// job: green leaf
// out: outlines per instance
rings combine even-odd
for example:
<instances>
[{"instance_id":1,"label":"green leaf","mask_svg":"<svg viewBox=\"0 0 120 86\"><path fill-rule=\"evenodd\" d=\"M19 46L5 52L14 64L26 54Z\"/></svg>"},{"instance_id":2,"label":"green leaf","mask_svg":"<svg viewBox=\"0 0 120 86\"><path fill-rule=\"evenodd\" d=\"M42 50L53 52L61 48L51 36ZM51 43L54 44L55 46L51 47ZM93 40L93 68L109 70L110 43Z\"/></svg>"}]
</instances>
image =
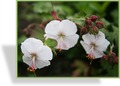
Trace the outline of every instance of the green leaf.
<instances>
[{"instance_id":1,"label":"green leaf","mask_svg":"<svg viewBox=\"0 0 120 86\"><path fill-rule=\"evenodd\" d=\"M37 2L39 3L35 3L34 2L33 7L34 12L39 13L50 13L51 9L52 11L52 7L51 3L47 2Z\"/></svg>"},{"instance_id":2,"label":"green leaf","mask_svg":"<svg viewBox=\"0 0 120 86\"><path fill-rule=\"evenodd\" d=\"M41 40L42 41L44 41L44 33L45 35L44 30L40 29L42 28L37 27L32 30L32 35L30 36Z\"/></svg>"},{"instance_id":3,"label":"green leaf","mask_svg":"<svg viewBox=\"0 0 120 86\"><path fill-rule=\"evenodd\" d=\"M66 18L82 26L84 26L85 17L78 18L74 18L71 16L70 16Z\"/></svg>"},{"instance_id":4,"label":"green leaf","mask_svg":"<svg viewBox=\"0 0 120 86\"><path fill-rule=\"evenodd\" d=\"M18 44L21 44L26 38L27 40L27 37L23 35L21 36L20 36L18 40Z\"/></svg>"},{"instance_id":5,"label":"green leaf","mask_svg":"<svg viewBox=\"0 0 120 86\"><path fill-rule=\"evenodd\" d=\"M46 40L45 39L45 44L51 48L55 48L57 44L57 41L53 39L49 38Z\"/></svg>"},{"instance_id":6,"label":"green leaf","mask_svg":"<svg viewBox=\"0 0 120 86\"><path fill-rule=\"evenodd\" d=\"M102 68L108 71L113 67L108 63L110 62L107 61L101 61L101 64Z\"/></svg>"}]
</instances>

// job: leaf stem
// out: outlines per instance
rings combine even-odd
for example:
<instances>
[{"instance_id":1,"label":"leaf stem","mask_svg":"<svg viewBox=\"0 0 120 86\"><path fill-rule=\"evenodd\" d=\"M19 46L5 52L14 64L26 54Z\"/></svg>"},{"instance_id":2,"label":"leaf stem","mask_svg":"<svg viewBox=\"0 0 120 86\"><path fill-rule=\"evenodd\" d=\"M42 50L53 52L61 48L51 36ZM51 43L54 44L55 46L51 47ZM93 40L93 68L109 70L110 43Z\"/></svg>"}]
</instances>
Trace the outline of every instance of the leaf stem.
<instances>
[{"instance_id":1,"label":"leaf stem","mask_svg":"<svg viewBox=\"0 0 120 86\"><path fill-rule=\"evenodd\" d=\"M34 72L33 72L35 77L37 77L35 70Z\"/></svg>"}]
</instances>

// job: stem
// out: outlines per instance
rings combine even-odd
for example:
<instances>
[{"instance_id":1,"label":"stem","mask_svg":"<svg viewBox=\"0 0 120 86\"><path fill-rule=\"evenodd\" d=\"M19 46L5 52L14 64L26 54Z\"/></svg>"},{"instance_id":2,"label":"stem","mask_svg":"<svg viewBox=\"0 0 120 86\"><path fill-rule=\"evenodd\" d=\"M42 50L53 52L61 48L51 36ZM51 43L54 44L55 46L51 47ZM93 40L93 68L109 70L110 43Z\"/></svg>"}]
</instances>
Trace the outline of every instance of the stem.
<instances>
[{"instance_id":1,"label":"stem","mask_svg":"<svg viewBox=\"0 0 120 86\"><path fill-rule=\"evenodd\" d=\"M52 11L54 11L53 3L51 2L52 7Z\"/></svg>"},{"instance_id":2,"label":"stem","mask_svg":"<svg viewBox=\"0 0 120 86\"><path fill-rule=\"evenodd\" d=\"M51 14L54 19L57 20L61 21L61 19L59 18L54 10L54 7L52 2L51 1L52 9Z\"/></svg>"},{"instance_id":3,"label":"stem","mask_svg":"<svg viewBox=\"0 0 120 86\"><path fill-rule=\"evenodd\" d=\"M57 55L56 51L54 50L56 49L51 48L54 54Z\"/></svg>"},{"instance_id":4,"label":"stem","mask_svg":"<svg viewBox=\"0 0 120 86\"><path fill-rule=\"evenodd\" d=\"M74 23L82 28L83 27L79 24L74 22Z\"/></svg>"},{"instance_id":5,"label":"stem","mask_svg":"<svg viewBox=\"0 0 120 86\"><path fill-rule=\"evenodd\" d=\"M90 61L90 66L92 63L92 58Z\"/></svg>"},{"instance_id":6,"label":"stem","mask_svg":"<svg viewBox=\"0 0 120 86\"><path fill-rule=\"evenodd\" d=\"M37 77L36 73L34 72L36 71L33 72L35 77Z\"/></svg>"}]
</instances>

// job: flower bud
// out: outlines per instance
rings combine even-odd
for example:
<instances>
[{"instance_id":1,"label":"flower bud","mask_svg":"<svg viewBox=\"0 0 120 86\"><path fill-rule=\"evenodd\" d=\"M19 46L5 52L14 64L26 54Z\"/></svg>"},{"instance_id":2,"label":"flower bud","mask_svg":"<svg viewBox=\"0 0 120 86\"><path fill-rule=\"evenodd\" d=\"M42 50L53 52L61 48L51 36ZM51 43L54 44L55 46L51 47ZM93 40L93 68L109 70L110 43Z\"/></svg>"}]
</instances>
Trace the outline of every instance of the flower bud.
<instances>
[{"instance_id":1,"label":"flower bud","mask_svg":"<svg viewBox=\"0 0 120 86\"><path fill-rule=\"evenodd\" d=\"M118 58L117 55L114 59L114 63L118 63Z\"/></svg>"},{"instance_id":2,"label":"flower bud","mask_svg":"<svg viewBox=\"0 0 120 86\"><path fill-rule=\"evenodd\" d=\"M101 58L104 60L108 60L108 56L106 55L105 55Z\"/></svg>"},{"instance_id":3,"label":"flower bud","mask_svg":"<svg viewBox=\"0 0 120 86\"><path fill-rule=\"evenodd\" d=\"M87 33L88 32L87 27L82 27L81 31L82 35Z\"/></svg>"},{"instance_id":4,"label":"flower bud","mask_svg":"<svg viewBox=\"0 0 120 86\"><path fill-rule=\"evenodd\" d=\"M51 14L54 19L57 20L61 21L60 18L59 19L55 11L52 11Z\"/></svg>"},{"instance_id":5,"label":"flower bud","mask_svg":"<svg viewBox=\"0 0 120 86\"><path fill-rule=\"evenodd\" d=\"M109 61L110 64L113 64L114 63L112 58L110 58Z\"/></svg>"},{"instance_id":6,"label":"flower bud","mask_svg":"<svg viewBox=\"0 0 120 86\"><path fill-rule=\"evenodd\" d=\"M99 21L98 22L97 20L96 25L99 29L104 27L103 22Z\"/></svg>"},{"instance_id":7,"label":"flower bud","mask_svg":"<svg viewBox=\"0 0 120 86\"><path fill-rule=\"evenodd\" d=\"M91 34L97 35L99 31L98 28L99 27L94 26L89 29L89 30Z\"/></svg>"},{"instance_id":8,"label":"flower bud","mask_svg":"<svg viewBox=\"0 0 120 86\"><path fill-rule=\"evenodd\" d=\"M88 25L92 25L92 23L91 19L88 19L85 21L86 25L90 26Z\"/></svg>"},{"instance_id":9,"label":"flower bud","mask_svg":"<svg viewBox=\"0 0 120 86\"><path fill-rule=\"evenodd\" d=\"M94 22L99 18L95 15L93 15L90 17L93 22Z\"/></svg>"},{"instance_id":10,"label":"flower bud","mask_svg":"<svg viewBox=\"0 0 120 86\"><path fill-rule=\"evenodd\" d=\"M109 61L110 64L114 64L118 63L118 57L114 52L110 52L109 57L110 58Z\"/></svg>"}]
</instances>

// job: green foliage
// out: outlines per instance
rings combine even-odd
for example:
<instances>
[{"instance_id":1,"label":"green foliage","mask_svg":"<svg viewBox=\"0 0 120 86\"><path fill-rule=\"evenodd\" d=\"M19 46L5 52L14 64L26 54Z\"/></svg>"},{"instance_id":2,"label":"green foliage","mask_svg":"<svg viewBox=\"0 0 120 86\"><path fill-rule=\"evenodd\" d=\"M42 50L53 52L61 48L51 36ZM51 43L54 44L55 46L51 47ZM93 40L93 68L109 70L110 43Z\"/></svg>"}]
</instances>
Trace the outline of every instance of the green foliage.
<instances>
[{"instance_id":1,"label":"green foliage","mask_svg":"<svg viewBox=\"0 0 120 86\"><path fill-rule=\"evenodd\" d=\"M106 72L106 74L104 75L109 76L118 76L118 65L117 64L113 65L111 64L107 61L101 61L101 65L102 67Z\"/></svg>"},{"instance_id":2,"label":"green foliage","mask_svg":"<svg viewBox=\"0 0 120 86\"><path fill-rule=\"evenodd\" d=\"M19 64L18 70L18 76L26 76L33 77L33 74L26 71L27 65L23 63L22 58L23 55L20 48L21 43L27 38L22 32L22 30L28 26L29 24L34 23L39 25L32 29L31 36L39 39L43 41L45 45L47 45L51 48L55 55L54 57L56 57L51 61L51 65L47 67L43 68L39 70L36 70L37 75L42 76L74 76L73 73L75 73L77 77L78 76L87 76L87 77L91 76L95 76L117 77L118 75L118 64L112 65L109 64L108 61L101 61L100 59L94 60L93 59L92 65L88 64L90 63L88 59L86 57L86 53L82 46L80 44L80 40L82 39L81 35L77 45L70 49L66 51L61 51L60 53L58 50L56 55L56 51L54 48L57 44L57 42L55 40L47 38L49 39L45 40L44 35L44 28L49 21L53 19L51 15L52 7L51 2L35 1L31 2L18 2L18 49L18 66ZM114 52L117 53L118 53L118 31L119 33L118 26L118 3L116 2L101 2L95 2L97 1L91 2L87 2L81 1L79 2L52 2L53 3L53 7L57 14L59 18L64 19L68 19L82 26L84 26L85 20L85 18L92 15L96 15L99 16L100 20L104 22L104 28L100 29L104 34L105 32L106 39L108 39L112 45L113 43L114 45ZM37 27L44 22L43 27L43 28ZM74 64L76 65L74 69L72 66L70 66ZM109 52L109 48L108 50L105 52ZM79 30L77 33L79 34Z\"/></svg>"},{"instance_id":3,"label":"green foliage","mask_svg":"<svg viewBox=\"0 0 120 86\"><path fill-rule=\"evenodd\" d=\"M114 43L115 40L116 45L118 45L118 27L115 26L106 20L104 19L101 19L105 23L105 29L101 29L102 32L105 33L106 36L107 38L111 43ZM106 30L105 30L106 29Z\"/></svg>"},{"instance_id":4,"label":"green foliage","mask_svg":"<svg viewBox=\"0 0 120 86\"><path fill-rule=\"evenodd\" d=\"M49 38L46 40L45 41L45 45L50 46L48 47L52 48L56 47L57 43L57 41L53 39Z\"/></svg>"},{"instance_id":5,"label":"green foliage","mask_svg":"<svg viewBox=\"0 0 120 86\"><path fill-rule=\"evenodd\" d=\"M37 2L39 3L34 3L33 5L33 9L35 13L50 13L51 9L52 11L52 6L50 2Z\"/></svg>"}]
</instances>

